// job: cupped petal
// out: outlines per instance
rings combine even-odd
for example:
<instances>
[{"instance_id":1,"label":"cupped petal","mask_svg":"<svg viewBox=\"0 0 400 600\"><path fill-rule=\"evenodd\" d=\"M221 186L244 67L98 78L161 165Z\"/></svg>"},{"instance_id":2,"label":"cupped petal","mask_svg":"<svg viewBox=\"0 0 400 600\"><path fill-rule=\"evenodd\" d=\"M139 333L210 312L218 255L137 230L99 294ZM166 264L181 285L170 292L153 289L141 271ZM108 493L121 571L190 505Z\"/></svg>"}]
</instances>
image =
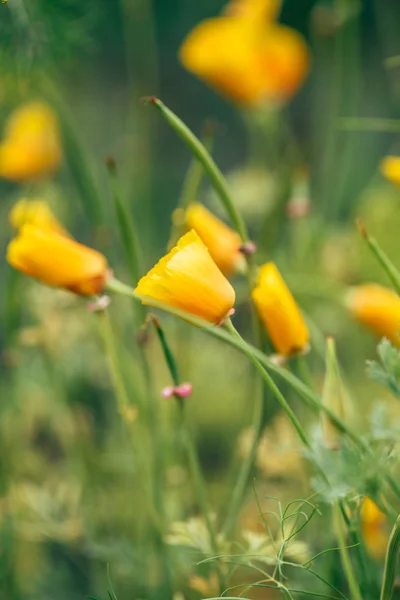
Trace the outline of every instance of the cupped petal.
<instances>
[{"instance_id":1,"label":"cupped petal","mask_svg":"<svg viewBox=\"0 0 400 600\"><path fill-rule=\"evenodd\" d=\"M190 231L181 238L173 249L164 257L140 280L134 293L145 304L158 307L162 306L167 311L169 307L178 309L198 317L211 323L217 324L227 317L235 301L235 293L231 285L221 272L211 257L206 247L195 231Z\"/></svg>"}]
</instances>

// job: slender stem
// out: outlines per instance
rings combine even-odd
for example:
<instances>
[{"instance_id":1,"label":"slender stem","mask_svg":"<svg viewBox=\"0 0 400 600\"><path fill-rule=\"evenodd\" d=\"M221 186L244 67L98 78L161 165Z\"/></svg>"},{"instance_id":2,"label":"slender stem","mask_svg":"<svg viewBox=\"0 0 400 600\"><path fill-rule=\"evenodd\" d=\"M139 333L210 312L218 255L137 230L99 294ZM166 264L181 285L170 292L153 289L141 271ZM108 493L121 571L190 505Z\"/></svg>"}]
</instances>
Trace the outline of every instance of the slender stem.
<instances>
[{"instance_id":1,"label":"slender stem","mask_svg":"<svg viewBox=\"0 0 400 600\"><path fill-rule=\"evenodd\" d=\"M141 248L139 237L131 213L128 209L125 198L122 193L115 164L111 160L107 163L110 185L119 227L127 262L134 282L137 283L142 274L141 267L142 263Z\"/></svg>"},{"instance_id":2,"label":"slender stem","mask_svg":"<svg viewBox=\"0 0 400 600\"><path fill-rule=\"evenodd\" d=\"M184 180L176 210L178 212L184 212L191 203L195 201L204 173L203 164L194 157L191 161ZM173 246L178 238L183 224L179 223L180 218L176 224L173 220L170 237L168 244L168 248ZM213 142L213 136L209 130L203 138L203 143L206 150L211 153Z\"/></svg>"},{"instance_id":3,"label":"slender stem","mask_svg":"<svg viewBox=\"0 0 400 600\"><path fill-rule=\"evenodd\" d=\"M190 471L192 475L197 496L209 535L211 550L216 556L220 554L218 542L214 524L211 518L205 483L189 423L187 418L186 403L182 398L175 396L178 404L180 416L182 434L187 453ZM175 386L180 386L180 381L178 367L163 330L158 321L154 318L153 322L157 332L164 355L165 361ZM219 580L221 593L226 589L226 583L223 573L218 563L216 563L216 569Z\"/></svg>"},{"instance_id":4,"label":"slender stem","mask_svg":"<svg viewBox=\"0 0 400 600\"><path fill-rule=\"evenodd\" d=\"M357 225L360 232L363 238L374 255L384 270L391 281L397 293L400 294L400 272L388 256L383 250L375 238L370 236L361 220L358 220Z\"/></svg>"},{"instance_id":5,"label":"slender stem","mask_svg":"<svg viewBox=\"0 0 400 600\"><path fill-rule=\"evenodd\" d=\"M130 434L133 435L133 424L136 416L136 412L130 401L126 388L121 370L109 315L107 311L101 311L98 313L100 324L101 332L103 339L111 376L115 391L118 404L118 410Z\"/></svg>"},{"instance_id":6,"label":"slender stem","mask_svg":"<svg viewBox=\"0 0 400 600\"><path fill-rule=\"evenodd\" d=\"M380 600L391 600L393 594L396 572L398 555L400 547L400 517L399 515L392 530L388 544L385 561L383 580L380 597Z\"/></svg>"},{"instance_id":7,"label":"slender stem","mask_svg":"<svg viewBox=\"0 0 400 600\"><path fill-rule=\"evenodd\" d=\"M263 396L257 388L255 396L255 401L251 428L252 434L252 443L248 454L242 464L231 498L226 518L224 522L222 530L224 537L228 537L232 531L236 523L238 514L242 505L251 473L256 459L257 450L261 436L263 427Z\"/></svg>"},{"instance_id":8,"label":"slender stem","mask_svg":"<svg viewBox=\"0 0 400 600\"><path fill-rule=\"evenodd\" d=\"M339 504L335 503L333 507L333 513L334 523L340 549L341 560L348 584L352 600L363 600L358 584L356 579L346 543L346 537L343 518Z\"/></svg>"},{"instance_id":9,"label":"slender stem","mask_svg":"<svg viewBox=\"0 0 400 600\"><path fill-rule=\"evenodd\" d=\"M62 97L57 85L44 73L42 77L42 84L45 95L56 109L60 120L66 156L75 184L78 189L82 204L86 213L88 219L97 226L103 225L103 217L102 194L98 184L97 169L92 156L84 140L72 114L69 107Z\"/></svg>"},{"instance_id":10,"label":"slender stem","mask_svg":"<svg viewBox=\"0 0 400 600\"><path fill-rule=\"evenodd\" d=\"M345 130L364 131L377 132L400 133L400 119L369 118L342 118L338 120L341 128Z\"/></svg>"},{"instance_id":11,"label":"slender stem","mask_svg":"<svg viewBox=\"0 0 400 600\"><path fill-rule=\"evenodd\" d=\"M250 473L253 466L262 428L262 409L263 407L262 398L257 395L254 416L254 428L252 445L250 451L243 464L237 485L235 489L230 508L223 529L224 533L228 534L237 519L237 516L243 501L247 486ZM256 357L254 352L241 337L233 325L229 318L225 323L225 327L229 332L238 341L243 352L251 361L262 378L264 382L274 395L292 423L304 445L311 450L311 445L305 432L293 411L269 374Z\"/></svg>"},{"instance_id":12,"label":"slender stem","mask_svg":"<svg viewBox=\"0 0 400 600\"><path fill-rule=\"evenodd\" d=\"M245 242L249 239L246 225L236 207L233 201L225 179L220 170L202 142L198 139L182 120L169 109L162 101L157 98L152 97L147 100L157 108L166 120L189 148L196 159L200 161L214 188L221 200L231 220L233 225L240 235L243 242Z\"/></svg>"},{"instance_id":13,"label":"slender stem","mask_svg":"<svg viewBox=\"0 0 400 600\"><path fill-rule=\"evenodd\" d=\"M163 584L165 597L172 598L172 587L167 545L162 541L166 528L165 510L162 490L163 482L163 453L160 442L157 405L155 394L152 388L150 371L146 357L142 356L142 360L147 386L149 418L153 450L152 483L152 491L153 503L151 507L154 516L154 505L156 520L155 535L163 562L164 572ZM136 413L129 399L121 370L111 324L107 310L99 313L101 328L112 378L118 403L118 410L128 429L131 439L135 439L134 424ZM124 289L129 287L119 284Z\"/></svg>"},{"instance_id":14,"label":"slender stem","mask_svg":"<svg viewBox=\"0 0 400 600\"><path fill-rule=\"evenodd\" d=\"M202 514L205 521L206 527L209 534L211 551L215 556L219 556L220 551L214 523L210 514L208 499L203 476L196 449L190 427L187 417L187 413L184 400L178 398L178 403L180 411L182 433L187 453L190 471L192 476L197 498L199 502ZM221 594L226 588L226 583L224 575L220 566L216 561L216 570L219 582Z\"/></svg>"},{"instance_id":15,"label":"slender stem","mask_svg":"<svg viewBox=\"0 0 400 600\"><path fill-rule=\"evenodd\" d=\"M311 448L311 444L305 431L301 425L292 409L283 395L269 374L258 359L252 349L250 348L237 331L230 320L229 318L225 324L226 329L237 339L241 346L244 354L249 358L263 379L266 384L278 401L282 409L284 410L292 424L296 430L301 440L306 447L310 449Z\"/></svg>"},{"instance_id":16,"label":"slender stem","mask_svg":"<svg viewBox=\"0 0 400 600\"><path fill-rule=\"evenodd\" d=\"M122 295L128 296L132 299L137 301L137 299L134 295L134 291L132 287L112 277L107 281L106 286L108 290L116 293Z\"/></svg>"}]
</instances>

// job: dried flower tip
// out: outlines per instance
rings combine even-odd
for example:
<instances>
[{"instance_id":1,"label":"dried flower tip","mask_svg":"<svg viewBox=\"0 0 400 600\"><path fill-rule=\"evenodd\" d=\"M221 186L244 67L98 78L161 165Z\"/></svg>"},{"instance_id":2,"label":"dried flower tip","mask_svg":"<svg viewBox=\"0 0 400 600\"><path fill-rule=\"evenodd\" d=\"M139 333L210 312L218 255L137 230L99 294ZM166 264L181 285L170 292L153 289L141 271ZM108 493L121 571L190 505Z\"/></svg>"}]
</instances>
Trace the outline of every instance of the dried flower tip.
<instances>
[{"instance_id":1,"label":"dried flower tip","mask_svg":"<svg viewBox=\"0 0 400 600\"><path fill-rule=\"evenodd\" d=\"M289 218L294 220L307 217L311 211L311 205L308 198L304 196L294 196L289 202L286 207L286 213Z\"/></svg>"},{"instance_id":2,"label":"dried flower tip","mask_svg":"<svg viewBox=\"0 0 400 600\"><path fill-rule=\"evenodd\" d=\"M235 315L236 311L235 307L234 309L233 307L222 320L218 323L217 322L217 327L222 327L228 319Z\"/></svg>"},{"instance_id":3,"label":"dried flower tip","mask_svg":"<svg viewBox=\"0 0 400 600\"><path fill-rule=\"evenodd\" d=\"M111 303L111 299L110 297L106 295L102 295L93 302L88 303L87 308L89 312L101 312L105 310L109 307Z\"/></svg>"},{"instance_id":4,"label":"dried flower tip","mask_svg":"<svg viewBox=\"0 0 400 600\"><path fill-rule=\"evenodd\" d=\"M255 242L251 241L248 241L243 244L239 249L239 250L242 254L246 256L250 256L254 254L257 250L257 246Z\"/></svg>"},{"instance_id":5,"label":"dried flower tip","mask_svg":"<svg viewBox=\"0 0 400 600\"><path fill-rule=\"evenodd\" d=\"M115 173L117 169L115 158L111 156L107 156L109 157L106 157L105 162L107 168L111 173Z\"/></svg>"}]
</instances>

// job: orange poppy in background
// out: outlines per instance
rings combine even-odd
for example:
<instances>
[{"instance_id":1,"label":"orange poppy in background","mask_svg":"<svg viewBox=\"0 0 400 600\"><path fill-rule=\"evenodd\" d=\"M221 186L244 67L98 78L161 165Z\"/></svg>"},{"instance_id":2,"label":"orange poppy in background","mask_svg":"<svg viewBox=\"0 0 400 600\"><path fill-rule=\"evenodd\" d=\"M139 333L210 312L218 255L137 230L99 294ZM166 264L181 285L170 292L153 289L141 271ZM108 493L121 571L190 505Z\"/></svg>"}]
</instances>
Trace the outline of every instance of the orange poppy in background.
<instances>
[{"instance_id":1,"label":"orange poppy in background","mask_svg":"<svg viewBox=\"0 0 400 600\"><path fill-rule=\"evenodd\" d=\"M196 26L189 34L180 48L180 59L185 68L207 83L229 99L244 106L258 105L266 102L275 103L290 99L297 91L307 76L309 68L309 51L303 36L293 29L276 23L273 19L276 15L278 3L259 0L239 0L228 5L228 15L205 20Z\"/></svg>"},{"instance_id":2,"label":"orange poppy in background","mask_svg":"<svg viewBox=\"0 0 400 600\"><path fill-rule=\"evenodd\" d=\"M380 338L385 337L389 339L393 344L400 347L400 298L393 290L377 284L365 284L353 288L346 294L345 303L353 318L368 328Z\"/></svg>"},{"instance_id":3,"label":"orange poppy in background","mask_svg":"<svg viewBox=\"0 0 400 600\"><path fill-rule=\"evenodd\" d=\"M109 275L109 270L106 258L99 252L73 240L58 222L46 203L34 200L30 206L27 200L16 204L10 215L13 225L19 228L18 234L10 243L7 250L7 259L10 265L23 273L51 286L64 288L77 294L85 296L96 295L102 291Z\"/></svg>"},{"instance_id":4,"label":"orange poppy in background","mask_svg":"<svg viewBox=\"0 0 400 600\"><path fill-rule=\"evenodd\" d=\"M10 116L6 124L3 140L0 145L0 177L15 182L21 182L33 180L44 177L53 173L59 168L62 158L61 144L58 124L56 116L52 109L46 104L39 102L32 102L16 109Z\"/></svg>"},{"instance_id":5,"label":"orange poppy in background","mask_svg":"<svg viewBox=\"0 0 400 600\"><path fill-rule=\"evenodd\" d=\"M186 211L186 224L189 229L194 229L208 249L212 258L223 273L228 276L236 272L243 272L246 268L247 264L244 256L241 252L242 242L239 234L232 229L209 211L200 203L192 203Z\"/></svg>"}]
</instances>

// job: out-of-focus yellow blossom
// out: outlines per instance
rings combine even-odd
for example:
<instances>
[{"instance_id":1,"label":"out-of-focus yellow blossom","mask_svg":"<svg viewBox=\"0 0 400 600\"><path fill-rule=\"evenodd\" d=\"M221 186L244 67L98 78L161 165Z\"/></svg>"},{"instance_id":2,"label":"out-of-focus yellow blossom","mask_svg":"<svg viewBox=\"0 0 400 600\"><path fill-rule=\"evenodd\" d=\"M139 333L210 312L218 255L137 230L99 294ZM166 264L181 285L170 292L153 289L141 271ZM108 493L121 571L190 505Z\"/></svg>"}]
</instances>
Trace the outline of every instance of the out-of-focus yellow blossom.
<instances>
[{"instance_id":1,"label":"out-of-focus yellow blossom","mask_svg":"<svg viewBox=\"0 0 400 600\"><path fill-rule=\"evenodd\" d=\"M252 293L253 300L264 323L272 342L279 354L288 356L305 350L309 342L309 332L299 309L290 291L275 264L271 262L260 267L257 285Z\"/></svg>"},{"instance_id":2,"label":"out-of-focus yellow blossom","mask_svg":"<svg viewBox=\"0 0 400 600\"><path fill-rule=\"evenodd\" d=\"M242 244L240 236L233 230L209 211L201 203L194 203L186 210L186 222L188 229L194 229L208 249L212 258L223 273L227 276L238 271L244 271L246 268L246 259L240 251Z\"/></svg>"},{"instance_id":3,"label":"out-of-focus yellow blossom","mask_svg":"<svg viewBox=\"0 0 400 600\"><path fill-rule=\"evenodd\" d=\"M192 230L180 238L176 246L165 256L140 280L134 293L141 299L143 304L160 308L167 311L172 307L196 316L211 323L217 324L227 317L235 302L235 293L231 285L221 272L211 257L209 251L196 232Z\"/></svg>"},{"instance_id":4,"label":"out-of-focus yellow blossom","mask_svg":"<svg viewBox=\"0 0 400 600\"><path fill-rule=\"evenodd\" d=\"M62 156L61 145L57 120L55 114L49 106L40 102L32 102L17 109L12 113L6 125L3 140L0 145L0 177L16 182L28 181L41 178L52 173L57 170L61 162Z\"/></svg>"},{"instance_id":5,"label":"out-of-focus yellow blossom","mask_svg":"<svg viewBox=\"0 0 400 600\"><path fill-rule=\"evenodd\" d=\"M369 497L365 497L363 501L361 512L361 522L363 538L368 552L373 558L378 560L384 558L389 537L387 517Z\"/></svg>"},{"instance_id":6,"label":"out-of-focus yellow blossom","mask_svg":"<svg viewBox=\"0 0 400 600\"><path fill-rule=\"evenodd\" d=\"M224 9L224 14L231 16L236 16L244 18L254 19L258 22L265 20L272 21L276 18L281 5L281 0L231 0Z\"/></svg>"},{"instance_id":7,"label":"out-of-focus yellow blossom","mask_svg":"<svg viewBox=\"0 0 400 600\"><path fill-rule=\"evenodd\" d=\"M374 284L366 284L352 288L347 294L345 298L345 302L353 317L358 321L367 327L380 337L386 337L395 345L400 346L400 297L393 291L380 285Z\"/></svg>"},{"instance_id":8,"label":"out-of-focus yellow blossom","mask_svg":"<svg viewBox=\"0 0 400 600\"><path fill-rule=\"evenodd\" d=\"M387 156L382 160L380 165L380 169L385 178L395 185L400 187L400 156Z\"/></svg>"},{"instance_id":9,"label":"out-of-focus yellow blossom","mask_svg":"<svg viewBox=\"0 0 400 600\"><path fill-rule=\"evenodd\" d=\"M77 242L68 236L44 202L40 202L29 207L29 218L24 218L21 205L17 204L15 211L11 212L10 218L15 226L21 225L18 235L10 242L7 251L7 259L11 266L24 273L49 285L64 288L80 295L89 296L100 293L105 285L109 272L106 258L100 253Z\"/></svg>"},{"instance_id":10,"label":"out-of-focus yellow blossom","mask_svg":"<svg viewBox=\"0 0 400 600\"><path fill-rule=\"evenodd\" d=\"M254 1L236 3L236 16L222 16L203 21L192 30L183 43L180 50L180 59L185 68L207 83L229 99L244 106L259 105L266 102L282 102L293 96L303 82L308 72L309 64L309 52L305 40L297 31L261 17L260 13L267 10L268 4Z\"/></svg>"},{"instance_id":11,"label":"out-of-focus yellow blossom","mask_svg":"<svg viewBox=\"0 0 400 600\"><path fill-rule=\"evenodd\" d=\"M23 198L16 203L10 212L9 219L12 227L17 230L21 228L23 225L30 224L43 230L50 230L69 237L69 234L59 222L51 210L49 205L47 202L40 199L33 199Z\"/></svg>"},{"instance_id":12,"label":"out-of-focus yellow blossom","mask_svg":"<svg viewBox=\"0 0 400 600\"><path fill-rule=\"evenodd\" d=\"M292 425L285 414L279 413L269 425L261 439L258 447L256 461L256 466L267 478L290 479L302 480L305 476L305 465L298 439ZM254 434L253 430L250 428L244 431L240 438L239 445L239 450L240 456L245 457L249 455Z\"/></svg>"}]
</instances>

